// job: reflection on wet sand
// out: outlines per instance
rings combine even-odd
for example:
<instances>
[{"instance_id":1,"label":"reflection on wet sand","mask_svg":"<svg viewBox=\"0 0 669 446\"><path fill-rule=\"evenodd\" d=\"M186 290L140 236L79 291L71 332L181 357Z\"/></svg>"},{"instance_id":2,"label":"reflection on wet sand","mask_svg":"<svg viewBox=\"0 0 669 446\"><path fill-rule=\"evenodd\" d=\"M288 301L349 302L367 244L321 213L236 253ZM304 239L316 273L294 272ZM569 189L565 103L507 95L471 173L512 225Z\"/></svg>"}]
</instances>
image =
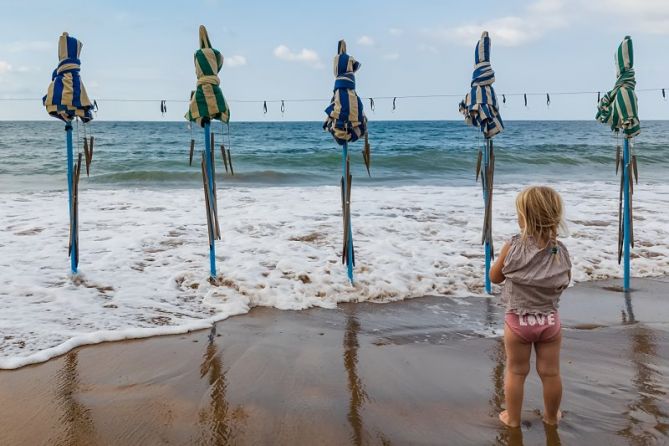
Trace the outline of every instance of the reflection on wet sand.
<instances>
[{"instance_id":1,"label":"reflection on wet sand","mask_svg":"<svg viewBox=\"0 0 669 446\"><path fill-rule=\"evenodd\" d=\"M66 355L63 367L57 374L56 402L63 409L59 419L64 429L63 438L58 439L55 444L64 446L87 445L96 444L94 424L90 413L90 409L77 400L75 394L80 391L80 381L78 371L78 354L75 350Z\"/></svg>"},{"instance_id":2,"label":"reflection on wet sand","mask_svg":"<svg viewBox=\"0 0 669 446\"><path fill-rule=\"evenodd\" d=\"M227 387L225 371L223 368L222 353L218 352L215 342L216 330L214 325L209 336L209 340L200 369L200 378L208 377L210 396L210 409L202 408L199 413L199 424L201 428L198 444L205 445L215 445L220 446L234 444L239 429L235 429L235 423L244 421L246 417L241 406L232 411L226 399L226 393Z\"/></svg>"},{"instance_id":3,"label":"reflection on wet sand","mask_svg":"<svg viewBox=\"0 0 669 446\"><path fill-rule=\"evenodd\" d=\"M635 321L629 292L625 295L627 315L623 311L623 324L635 324L630 329L631 340L630 359L634 367L635 373L633 384L637 392L638 397L628 405L628 410L625 414L628 419L628 425L617 433L622 436L629 439L631 445L640 445L654 444L661 439L656 437L652 431L656 431L662 437L666 437L669 432L669 415L660 408L659 404L667 398L666 392L658 379L663 377L655 370L657 354L656 335L653 330Z\"/></svg>"},{"instance_id":4,"label":"reflection on wet sand","mask_svg":"<svg viewBox=\"0 0 669 446\"><path fill-rule=\"evenodd\" d=\"M346 330L344 336L344 363L348 378L348 388L350 392L350 400L348 416L347 417L352 429L352 441L355 446L363 444L363 421L360 413L363 404L368 398L357 371L359 342L358 341L358 335L360 328L360 324L355 314L355 310L351 309L348 314L346 324Z\"/></svg>"}]
</instances>

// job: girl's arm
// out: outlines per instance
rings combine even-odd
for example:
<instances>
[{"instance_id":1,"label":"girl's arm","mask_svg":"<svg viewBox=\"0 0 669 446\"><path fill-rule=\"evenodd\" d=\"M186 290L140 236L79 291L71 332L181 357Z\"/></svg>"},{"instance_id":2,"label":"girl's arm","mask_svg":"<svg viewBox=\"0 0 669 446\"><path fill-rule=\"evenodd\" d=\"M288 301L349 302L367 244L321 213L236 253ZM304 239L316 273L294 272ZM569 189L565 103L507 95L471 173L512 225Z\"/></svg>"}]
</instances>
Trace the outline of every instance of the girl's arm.
<instances>
[{"instance_id":1,"label":"girl's arm","mask_svg":"<svg viewBox=\"0 0 669 446\"><path fill-rule=\"evenodd\" d=\"M497 284L501 283L506 279L502 271L504 264L504 262L510 248L510 243L506 242L503 247L497 259L493 265L490 270L490 278L493 283Z\"/></svg>"}]
</instances>

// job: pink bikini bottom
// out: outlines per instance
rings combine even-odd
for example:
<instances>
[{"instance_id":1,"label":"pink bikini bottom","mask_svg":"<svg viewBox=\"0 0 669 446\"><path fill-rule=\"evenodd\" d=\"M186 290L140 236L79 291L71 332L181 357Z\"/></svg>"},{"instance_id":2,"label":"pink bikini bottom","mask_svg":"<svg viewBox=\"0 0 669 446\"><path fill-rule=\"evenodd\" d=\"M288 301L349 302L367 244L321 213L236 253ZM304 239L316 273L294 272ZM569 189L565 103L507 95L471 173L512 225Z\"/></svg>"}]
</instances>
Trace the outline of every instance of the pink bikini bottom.
<instances>
[{"instance_id":1,"label":"pink bikini bottom","mask_svg":"<svg viewBox=\"0 0 669 446\"><path fill-rule=\"evenodd\" d=\"M553 340L560 334L561 326L558 314L557 312L546 314L526 314L522 316L510 312L505 314L505 323L512 331L527 343L547 342Z\"/></svg>"}]
</instances>

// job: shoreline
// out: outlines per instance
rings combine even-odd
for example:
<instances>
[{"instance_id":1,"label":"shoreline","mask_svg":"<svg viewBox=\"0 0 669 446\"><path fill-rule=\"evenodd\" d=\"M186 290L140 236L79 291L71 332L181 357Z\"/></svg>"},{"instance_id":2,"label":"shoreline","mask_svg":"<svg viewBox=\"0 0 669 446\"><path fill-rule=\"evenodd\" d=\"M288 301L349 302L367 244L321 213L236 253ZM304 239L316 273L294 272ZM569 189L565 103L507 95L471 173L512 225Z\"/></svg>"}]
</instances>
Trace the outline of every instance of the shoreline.
<instances>
[{"instance_id":1,"label":"shoreline","mask_svg":"<svg viewBox=\"0 0 669 446\"><path fill-rule=\"evenodd\" d=\"M103 344L147 339L157 337L165 337L186 335L200 331L210 330L212 326L232 318L246 315L258 308L278 309L272 306L256 305L246 310L227 314L225 313L209 318L205 318L191 322L186 326L171 326L158 328L131 328L119 330L101 331L89 333L72 338L60 344L24 357L0 359L0 373L4 370L11 371L42 364L49 361L63 357L75 349ZM614 283L623 279L607 279L603 281L599 280L579 282L569 288L590 288L601 282L610 282L613 284L604 288L605 291L622 293L622 288L614 284ZM448 299L467 304L482 299L497 299L498 295L489 297L479 295L456 298L445 296L423 296L423 298ZM404 299L387 302L377 301L351 302L355 304L367 303L375 305L383 305L420 299L422 297L409 297ZM636 280L665 281L669 283L669 277L663 276L656 277L632 278ZM330 309L325 307L313 306L308 308L294 311L305 311L311 309ZM591 325L582 323L578 328L585 329ZM565 323L563 310L561 309L561 319L564 326ZM592 323L592 328L598 328L600 323ZM500 336L503 329L503 324L498 328ZM576 311L588 310L578 306ZM349 302L342 302L337 305L345 304ZM665 320L669 320L669 315Z\"/></svg>"},{"instance_id":2,"label":"shoreline","mask_svg":"<svg viewBox=\"0 0 669 446\"><path fill-rule=\"evenodd\" d=\"M634 279L635 290L628 296L614 290L619 281L587 282L568 289L562 300L561 317L564 328L563 369L565 418L558 431L545 431L537 412L541 407L540 387L534 371L528 378L522 430L509 433L495 421L502 404L503 346L499 337L486 337L468 328L477 325L494 331L502 325L502 310L493 297L458 299L426 297L382 304L341 304L334 310L315 308L295 312L256 306L248 314L218 323L210 330L79 347L47 362L0 373L0 416L6 423L0 435L0 444L48 444L59 441L70 444L193 444L300 444L316 441L321 444L443 444L445 437L449 444L514 444L548 442L627 444L634 441L646 444L669 439L669 404L666 400L669 371L669 305L664 297L669 289L669 278Z\"/></svg>"}]
</instances>

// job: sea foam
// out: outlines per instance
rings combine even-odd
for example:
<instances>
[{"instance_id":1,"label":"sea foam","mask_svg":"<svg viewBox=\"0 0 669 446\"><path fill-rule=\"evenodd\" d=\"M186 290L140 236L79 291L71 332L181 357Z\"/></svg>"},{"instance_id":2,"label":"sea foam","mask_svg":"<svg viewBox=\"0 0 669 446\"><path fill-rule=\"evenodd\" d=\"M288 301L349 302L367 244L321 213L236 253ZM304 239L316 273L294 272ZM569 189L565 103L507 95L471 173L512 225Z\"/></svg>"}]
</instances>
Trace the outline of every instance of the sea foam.
<instances>
[{"instance_id":1,"label":"sea foam","mask_svg":"<svg viewBox=\"0 0 669 446\"><path fill-rule=\"evenodd\" d=\"M355 285L349 285L341 262L342 224L339 188L331 187L228 188L219 183L219 211L223 240L217 243L218 284L208 283L208 249L203 193L200 189L156 190L83 190L80 199L80 273L75 279L69 276L67 196L64 192L0 193L0 368L11 369L46 360L83 344L184 332L210 327L213 323L260 305L299 311L313 306L335 308L339 301L389 301L428 295L464 297L482 293L483 260L481 242L482 199L480 187L434 186L353 187L352 205L353 231L356 250ZM570 236L564 240L572 256L574 282L621 276L616 257L617 229L617 185L613 182L564 182L555 185L565 198ZM657 184L635 187L635 245L632 263L634 276L659 276L669 271L669 186ZM497 251L517 229L513 198L523 185L498 185L494 198L494 232Z\"/></svg>"}]
</instances>

